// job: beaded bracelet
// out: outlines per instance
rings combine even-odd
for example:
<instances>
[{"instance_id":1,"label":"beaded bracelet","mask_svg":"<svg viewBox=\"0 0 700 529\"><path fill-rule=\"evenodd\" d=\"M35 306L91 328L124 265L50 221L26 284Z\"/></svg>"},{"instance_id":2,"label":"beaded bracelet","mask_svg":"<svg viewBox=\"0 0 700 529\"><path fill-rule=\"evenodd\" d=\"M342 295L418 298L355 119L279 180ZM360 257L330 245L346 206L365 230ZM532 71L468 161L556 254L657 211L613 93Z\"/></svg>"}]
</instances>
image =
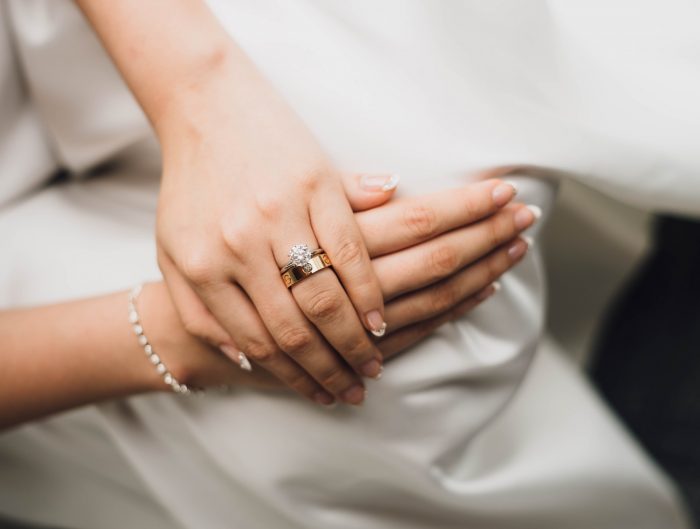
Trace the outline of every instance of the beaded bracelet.
<instances>
[{"instance_id":1,"label":"beaded bracelet","mask_svg":"<svg viewBox=\"0 0 700 529\"><path fill-rule=\"evenodd\" d=\"M138 285L130 291L128 298L128 315L129 321L132 325L133 330L137 337L140 345L142 346L147 357L156 370L162 377L164 382L176 393L186 395L194 393L187 385L179 383L168 369L159 356L154 351L152 346L144 334L144 330L140 322L140 318L136 306L136 301L144 285Z\"/></svg>"}]
</instances>

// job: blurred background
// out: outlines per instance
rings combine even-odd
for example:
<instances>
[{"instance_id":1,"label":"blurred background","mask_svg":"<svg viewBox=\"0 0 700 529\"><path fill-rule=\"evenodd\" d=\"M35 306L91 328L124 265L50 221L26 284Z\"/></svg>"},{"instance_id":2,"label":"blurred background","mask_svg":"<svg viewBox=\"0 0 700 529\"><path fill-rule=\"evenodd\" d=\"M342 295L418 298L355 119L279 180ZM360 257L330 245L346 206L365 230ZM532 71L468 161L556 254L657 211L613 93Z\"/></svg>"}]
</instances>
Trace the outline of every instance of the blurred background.
<instances>
[{"instance_id":1,"label":"blurred background","mask_svg":"<svg viewBox=\"0 0 700 529\"><path fill-rule=\"evenodd\" d=\"M543 233L542 242L549 280L548 332L542 347L556 350L581 366L617 416L658 464L675 480L695 519L700 526L700 304L700 221L660 216L624 205L578 183L569 181L562 186L558 204Z\"/></svg>"}]
</instances>

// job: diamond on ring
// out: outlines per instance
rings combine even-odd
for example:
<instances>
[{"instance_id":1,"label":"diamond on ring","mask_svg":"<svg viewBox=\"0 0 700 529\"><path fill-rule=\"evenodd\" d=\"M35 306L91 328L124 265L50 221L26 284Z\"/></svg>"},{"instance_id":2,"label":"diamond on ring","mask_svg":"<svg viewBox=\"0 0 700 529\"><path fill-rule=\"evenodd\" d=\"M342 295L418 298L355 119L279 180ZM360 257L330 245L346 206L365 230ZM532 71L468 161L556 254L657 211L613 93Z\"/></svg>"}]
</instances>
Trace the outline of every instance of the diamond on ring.
<instances>
[{"instance_id":1,"label":"diamond on ring","mask_svg":"<svg viewBox=\"0 0 700 529\"><path fill-rule=\"evenodd\" d=\"M290 259L289 264L292 266L298 266L303 267L305 272L310 272L312 266L309 262L313 256L311 249L305 244L297 244L292 246L288 254Z\"/></svg>"}]
</instances>

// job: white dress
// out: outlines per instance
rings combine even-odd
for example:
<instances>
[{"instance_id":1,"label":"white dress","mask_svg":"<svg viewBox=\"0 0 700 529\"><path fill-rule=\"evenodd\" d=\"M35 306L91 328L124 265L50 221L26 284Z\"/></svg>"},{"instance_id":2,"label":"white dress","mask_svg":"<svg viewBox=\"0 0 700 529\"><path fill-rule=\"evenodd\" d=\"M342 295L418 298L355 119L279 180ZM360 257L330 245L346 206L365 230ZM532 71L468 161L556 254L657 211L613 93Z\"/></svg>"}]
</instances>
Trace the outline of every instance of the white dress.
<instances>
[{"instance_id":1,"label":"white dress","mask_svg":"<svg viewBox=\"0 0 700 529\"><path fill-rule=\"evenodd\" d=\"M681 528L689 526L673 488L609 414L574 367L558 356L535 354L543 326L544 275L536 250L503 279L503 291L479 308L389 363L383 380L370 383L367 405L324 410L297 399L247 391L189 399L165 394L94 406L0 435L0 514L72 528L399 528L560 529ZM306 121L341 169L400 172L402 194L417 194L462 184L483 168L515 167L524 200L550 210L558 178L575 176L629 201L671 211L700 214L700 165L697 130L700 123L700 35L696 30L699 8L680 1L673 10L667 2L493 2L393 0L341 1L210 1L219 19ZM159 168L157 148L146 121L75 6L64 0L11 0L0 4L2 19L0 163L0 307L45 303L111 291L160 277L155 260L153 232ZM80 177L36 191L33 187L60 165Z\"/></svg>"}]
</instances>

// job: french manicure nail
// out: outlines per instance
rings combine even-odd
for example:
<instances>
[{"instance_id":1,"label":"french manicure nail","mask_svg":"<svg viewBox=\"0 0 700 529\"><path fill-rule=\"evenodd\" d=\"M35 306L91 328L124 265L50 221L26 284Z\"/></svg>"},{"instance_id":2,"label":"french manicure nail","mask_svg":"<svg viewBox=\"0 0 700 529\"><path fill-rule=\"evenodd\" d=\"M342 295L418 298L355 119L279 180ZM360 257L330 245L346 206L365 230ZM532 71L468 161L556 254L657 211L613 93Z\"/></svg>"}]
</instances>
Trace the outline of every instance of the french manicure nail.
<instances>
[{"instance_id":1,"label":"french manicure nail","mask_svg":"<svg viewBox=\"0 0 700 529\"><path fill-rule=\"evenodd\" d=\"M374 310L367 313L366 317L368 325L373 335L377 337L381 337L385 334L387 326L386 321L385 323L381 314L378 310Z\"/></svg>"},{"instance_id":2,"label":"french manicure nail","mask_svg":"<svg viewBox=\"0 0 700 529\"><path fill-rule=\"evenodd\" d=\"M519 209L514 216L514 221L515 227L519 230L523 230L527 228L533 224L537 218L532 210L528 207L524 207Z\"/></svg>"},{"instance_id":3,"label":"french manicure nail","mask_svg":"<svg viewBox=\"0 0 700 529\"><path fill-rule=\"evenodd\" d=\"M523 236L522 239L524 240L528 247L529 248L533 246L535 242L533 238L529 236Z\"/></svg>"},{"instance_id":4,"label":"french manicure nail","mask_svg":"<svg viewBox=\"0 0 700 529\"><path fill-rule=\"evenodd\" d=\"M352 386L341 394L341 398L347 403L354 405L360 405L364 400L366 392L364 387L358 384Z\"/></svg>"},{"instance_id":5,"label":"french manicure nail","mask_svg":"<svg viewBox=\"0 0 700 529\"><path fill-rule=\"evenodd\" d=\"M507 253L511 260L516 260L523 256L527 251L529 246L525 240L517 240L508 248Z\"/></svg>"},{"instance_id":6,"label":"french manicure nail","mask_svg":"<svg viewBox=\"0 0 700 529\"><path fill-rule=\"evenodd\" d=\"M536 220L542 217L542 211L540 207L536 205L527 205L527 207L533 214Z\"/></svg>"},{"instance_id":7,"label":"french manicure nail","mask_svg":"<svg viewBox=\"0 0 700 529\"><path fill-rule=\"evenodd\" d=\"M503 206L509 202L515 195L515 188L511 184L505 183L501 183L495 187L492 191L492 197L495 205L499 207Z\"/></svg>"},{"instance_id":8,"label":"french manicure nail","mask_svg":"<svg viewBox=\"0 0 700 529\"><path fill-rule=\"evenodd\" d=\"M500 291L502 287L501 283L499 281L495 281L492 285L495 291L496 292Z\"/></svg>"},{"instance_id":9,"label":"french manicure nail","mask_svg":"<svg viewBox=\"0 0 700 529\"><path fill-rule=\"evenodd\" d=\"M396 188L399 182L400 178L398 174L385 174L379 175L363 174L360 178L360 187L367 191L378 191L387 192Z\"/></svg>"},{"instance_id":10,"label":"french manicure nail","mask_svg":"<svg viewBox=\"0 0 700 529\"><path fill-rule=\"evenodd\" d=\"M219 348L226 356L232 360L237 363L239 362L239 353L240 351L236 348L228 344L219 344Z\"/></svg>"}]
</instances>

